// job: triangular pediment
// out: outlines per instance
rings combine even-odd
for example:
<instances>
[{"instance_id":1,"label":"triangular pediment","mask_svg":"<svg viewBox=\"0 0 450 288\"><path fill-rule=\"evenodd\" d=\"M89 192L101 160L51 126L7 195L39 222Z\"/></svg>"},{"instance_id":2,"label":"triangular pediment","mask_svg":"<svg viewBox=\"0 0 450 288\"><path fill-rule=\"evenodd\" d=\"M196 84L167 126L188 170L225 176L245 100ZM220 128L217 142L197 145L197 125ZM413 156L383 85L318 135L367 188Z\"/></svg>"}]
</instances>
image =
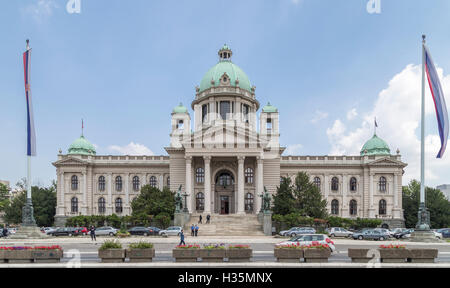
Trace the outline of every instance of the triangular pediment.
<instances>
[{"instance_id":1,"label":"triangular pediment","mask_svg":"<svg viewBox=\"0 0 450 288\"><path fill-rule=\"evenodd\" d=\"M78 158L72 157L67 157L69 158L62 159L54 162L53 165L56 166L65 166L82 165L86 165L89 163L86 161L82 160Z\"/></svg>"},{"instance_id":2,"label":"triangular pediment","mask_svg":"<svg viewBox=\"0 0 450 288\"><path fill-rule=\"evenodd\" d=\"M386 158L381 158L374 161L368 163L369 166L406 166L407 164L397 160L389 158L390 157L384 157Z\"/></svg>"}]
</instances>

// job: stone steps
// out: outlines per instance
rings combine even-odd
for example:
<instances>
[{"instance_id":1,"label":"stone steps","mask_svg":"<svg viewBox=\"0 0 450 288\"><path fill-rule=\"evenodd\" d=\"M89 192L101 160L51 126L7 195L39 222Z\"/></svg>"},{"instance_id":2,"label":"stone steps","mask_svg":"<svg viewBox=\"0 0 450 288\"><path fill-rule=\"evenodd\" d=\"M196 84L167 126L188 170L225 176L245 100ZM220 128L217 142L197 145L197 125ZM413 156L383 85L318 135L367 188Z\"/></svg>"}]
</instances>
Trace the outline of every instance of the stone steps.
<instances>
[{"instance_id":1,"label":"stone steps","mask_svg":"<svg viewBox=\"0 0 450 288\"><path fill-rule=\"evenodd\" d=\"M190 228L191 224L198 225L199 227L199 235L206 236L260 236L264 235L262 225L258 221L257 215L240 215L234 214L226 215L212 214L210 223L206 225L206 215L202 215L202 224L198 224L199 216L201 214L192 214L189 221L184 228L187 233L190 233Z\"/></svg>"}]
</instances>

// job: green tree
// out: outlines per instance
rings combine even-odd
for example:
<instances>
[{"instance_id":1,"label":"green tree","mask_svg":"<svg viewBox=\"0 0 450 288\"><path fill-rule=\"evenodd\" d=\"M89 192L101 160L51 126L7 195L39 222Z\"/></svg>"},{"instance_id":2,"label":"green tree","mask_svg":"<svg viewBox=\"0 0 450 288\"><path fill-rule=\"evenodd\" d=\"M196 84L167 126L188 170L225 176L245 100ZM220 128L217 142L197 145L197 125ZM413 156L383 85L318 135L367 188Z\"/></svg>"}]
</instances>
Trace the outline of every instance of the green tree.
<instances>
[{"instance_id":1,"label":"green tree","mask_svg":"<svg viewBox=\"0 0 450 288\"><path fill-rule=\"evenodd\" d=\"M274 214L284 215L296 212L295 211L295 201L292 190L291 183L291 179L287 177L282 177L281 185L277 189L277 193L273 197L273 205L272 210Z\"/></svg>"},{"instance_id":2,"label":"green tree","mask_svg":"<svg viewBox=\"0 0 450 288\"><path fill-rule=\"evenodd\" d=\"M425 204L430 214L430 224L432 228L441 228L450 226L450 203L439 189L435 189L430 187L425 187ZM420 202L420 182L416 180L412 180L408 185L403 187L402 192L403 205L405 222L406 227L410 227L414 228L418 220L418 210Z\"/></svg>"},{"instance_id":3,"label":"green tree","mask_svg":"<svg viewBox=\"0 0 450 288\"><path fill-rule=\"evenodd\" d=\"M131 205L132 209L132 215L141 220L144 216L142 215L154 215L165 214L169 215L173 217L175 210L175 193L171 192L169 188L165 186L162 191L155 187L148 185L144 185L141 189L140 195L136 199L132 201Z\"/></svg>"},{"instance_id":4,"label":"green tree","mask_svg":"<svg viewBox=\"0 0 450 288\"><path fill-rule=\"evenodd\" d=\"M56 210L56 184L54 181L51 186L46 188L42 187L32 186L32 199L34 211L34 215L36 222L38 226L51 226L54 221L54 217ZM26 192L27 191L23 190L11 201L10 205L5 208L5 213L4 218L7 223L14 224L20 224L22 221L22 209L26 201Z\"/></svg>"},{"instance_id":5,"label":"green tree","mask_svg":"<svg viewBox=\"0 0 450 288\"><path fill-rule=\"evenodd\" d=\"M2 183L0 183L0 212L3 212L5 209L9 204L9 194L8 187Z\"/></svg>"},{"instance_id":6,"label":"green tree","mask_svg":"<svg viewBox=\"0 0 450 288\"><path fill-rule=\"evenodd\" d=\"M327 209L327 201L323 199L321 194L318 188L314 183L310 182L308 174L304 172L299 172L296 177L295 182L293 189L293 194L295 198L295 208L303 215L316 218L324 219L328 216Z\"/></svg>"}]
</instances>

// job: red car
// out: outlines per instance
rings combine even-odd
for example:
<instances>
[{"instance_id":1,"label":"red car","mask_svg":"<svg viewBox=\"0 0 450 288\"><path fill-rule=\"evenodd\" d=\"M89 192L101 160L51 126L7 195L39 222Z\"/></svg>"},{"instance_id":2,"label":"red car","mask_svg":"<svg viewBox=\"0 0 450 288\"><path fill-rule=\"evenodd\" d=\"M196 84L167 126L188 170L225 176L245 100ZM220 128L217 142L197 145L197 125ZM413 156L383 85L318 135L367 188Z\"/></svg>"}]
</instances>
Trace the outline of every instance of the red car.
<instances>
[{"instance_id":1,"label":"red car","mask_svg":"<svg viewBox=\"0 0 450 288\"><path fill-rule=\"evenodd\" d=\"M78 227L77 229L79 234L86 235L88 234L89 230L85 227Z\"/></svg>"}]
</instances>

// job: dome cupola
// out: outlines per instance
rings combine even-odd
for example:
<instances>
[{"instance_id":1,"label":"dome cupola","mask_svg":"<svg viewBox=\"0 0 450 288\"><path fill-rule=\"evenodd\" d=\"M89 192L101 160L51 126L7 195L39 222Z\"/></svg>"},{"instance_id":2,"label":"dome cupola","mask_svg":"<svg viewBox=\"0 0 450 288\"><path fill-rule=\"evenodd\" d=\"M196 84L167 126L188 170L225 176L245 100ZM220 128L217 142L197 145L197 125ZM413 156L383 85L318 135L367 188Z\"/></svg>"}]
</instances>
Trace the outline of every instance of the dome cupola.
<instances>
[{"instance_id":1,"label":"dome cupola","mask_svg":"<svg viewBox=\"0 0 450 288\"><path fill-rule=\"evenodd\" d=\"M360 152L360 155L362 156L369 155L367 156L376 155L390 155L390 149L388 145L384 140L380 138L375 134L374 134L372 138L365 143Z\"/></svg>"},{"instance_id":2,"label":"dome cupola","mask_svg":"<svg viewBox=\"0 0 450 288\"><path fill-rule=\"evenodd\" d=\"M82 135L71 144L68 150L68 154L71 155L96 155L96 151L94 145L93 145Z\"/></svg>"}]
</instances>

